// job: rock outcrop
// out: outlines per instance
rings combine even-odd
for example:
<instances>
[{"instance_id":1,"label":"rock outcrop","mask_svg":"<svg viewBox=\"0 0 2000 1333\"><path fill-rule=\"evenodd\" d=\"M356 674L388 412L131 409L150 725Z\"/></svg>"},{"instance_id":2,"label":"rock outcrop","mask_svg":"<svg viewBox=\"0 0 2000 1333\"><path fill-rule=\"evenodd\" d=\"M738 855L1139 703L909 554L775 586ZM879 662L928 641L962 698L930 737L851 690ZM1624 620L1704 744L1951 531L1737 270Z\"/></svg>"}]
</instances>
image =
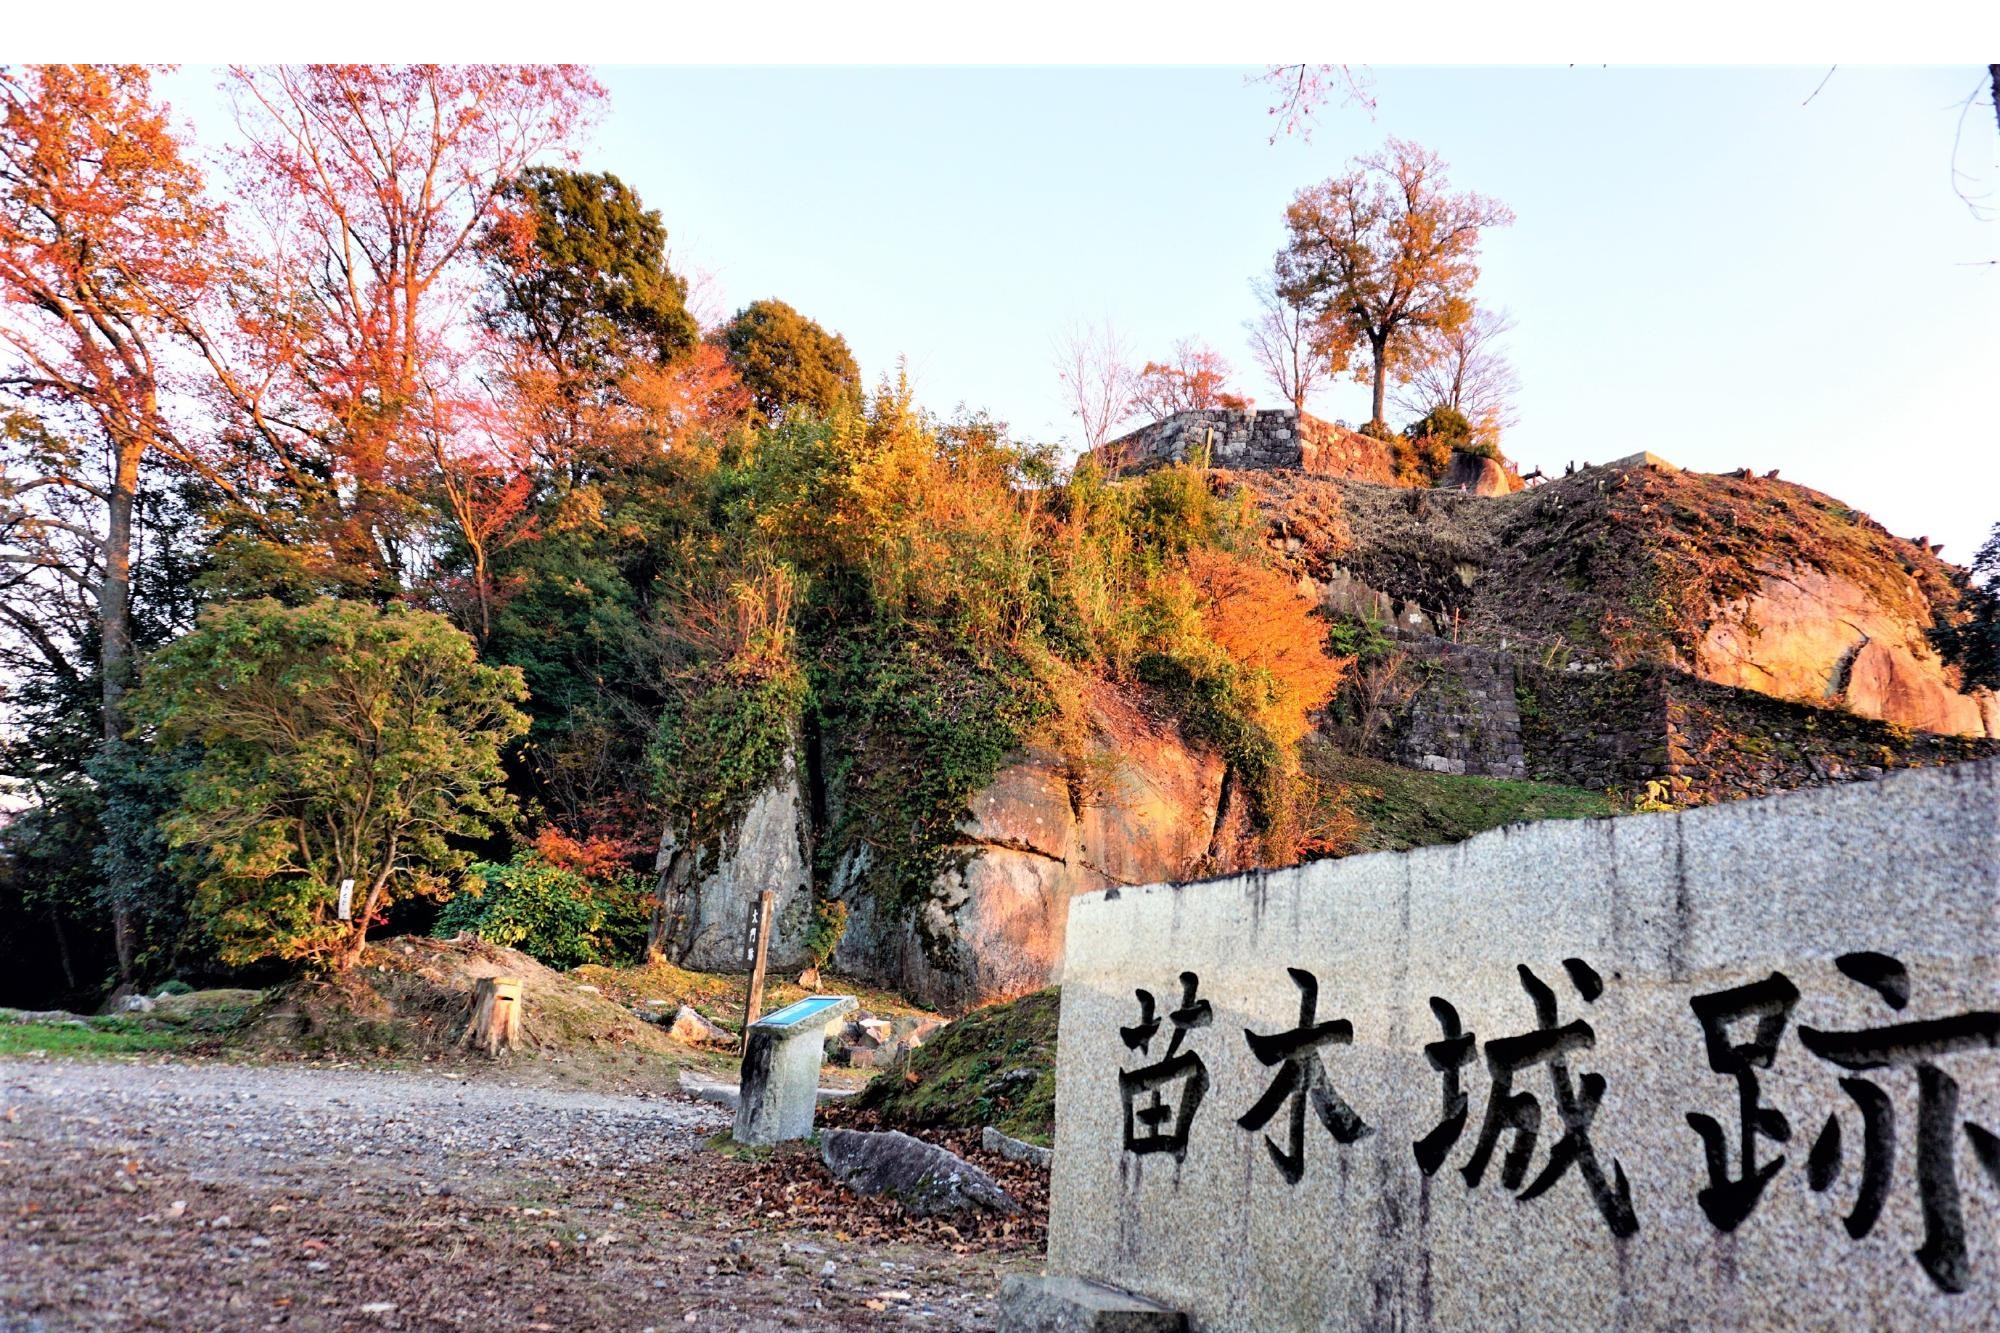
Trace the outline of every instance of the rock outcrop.
<instances>
[{"instance_id":1,"label":"rock outcrop","mask_svg":"<svg viewBox=\"0 0 2000 1333\"><path fill-rule=\"evenodd\" d=\"M1930 625L1929 611L1915 583L1904 577L1908 592L1899 607L1845 576L1794 565L1765 572L1756 592L1723 605L1697 650L1694 673L1706 679L1824 706L1839 706L1857 714L1932 733L1989 735L1979 698L1953 688L1924 632Z\"/></svg>"},{"instance_id":2,"label":"rock outcrop","mask_svg":"<svg viewBox=\"0 0 2000 1333\"><path fill-rule=\"evenodd\" d=\"M680 844L671 828L664 830L656 861L666 949L677 962L701 970L744 970L747 926L750 911L766 888L777 892L768 965L778 970L795 969L806 961L805 937L811 914L810 825L796 754L788 750L770 784L756 795L725 835L696 847Z\"/></svg>"},{"instance_id":3,"label":"rock outcrop","mask_svg":"<svg viewBox=\"0 0 2000 1333\"><path fill-rule=\"evenodd\" d=\"M1951 570L1925 544L1892 536L1863 514L1806 487L1765 477L1691 473L1644 453L1519 492L1487 496L1445 487L1424 492L1273 471L1241 470L1218 477L1218 484L1249 487L1269 523L1269 544L1332 613L1369 617L1412 631L1521 654L1550 666L1622 667L1650 663L1684 670L1700 678L1944 735L2000 737L2000 702L1988 691L1968 690L1929 645L1934 618L1952 605Z\"/></svg>"},{"instance_id":4,"label":"rock outcrop","mask_svg":"<svg viewBox=\"0 0 2000 1333\"><path fill-rule=\"evenodd\" d=\"M1454 450L1447 468L1438 483L1438 488L1485 496L1500 496L1509 494L1519 488L1502 463L1491 457Z\"/></svg>"},{"instance_id":5,"label":"rock outcrop","mask_svg":"<svg viewBox=\"0 0 2000 1333\"><path fill-rule=\"evenodd\" d=\"M834 893L848 899L851 916L833 963L841 971L880 980L933 1007L960 1010L1029 993L1057 980L1069 900L1080 893L1240 868L1254 859L1243 805L1225 790L1225 763L1109 689L1099 689L1090 704L1094 730L1084 755L1070 759L1043 745L1027 748L972 799L961 832L959 865L940 878L918 921L890 919L858 885L866 866L850 859L835 875Z\"/></svg>"}]
</instances>

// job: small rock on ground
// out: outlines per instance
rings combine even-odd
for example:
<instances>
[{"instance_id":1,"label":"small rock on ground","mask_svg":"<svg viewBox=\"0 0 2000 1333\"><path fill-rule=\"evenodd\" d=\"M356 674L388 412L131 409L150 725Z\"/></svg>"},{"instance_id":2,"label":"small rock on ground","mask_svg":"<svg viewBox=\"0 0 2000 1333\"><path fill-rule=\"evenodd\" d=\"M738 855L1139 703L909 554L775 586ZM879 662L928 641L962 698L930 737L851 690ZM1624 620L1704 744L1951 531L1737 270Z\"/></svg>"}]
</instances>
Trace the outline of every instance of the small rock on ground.
<instances>
[{"instance_id":1,"label":"small rock on ground","mask_svg":"<svg viewBox=\"0 0 2000 1333\"><path fill-rule=\"evenodd\" d=\"M896 1198L911 1215L926 1216L978 1207L1000 1212L1015 1212L1016 1204L986 1172L942 1148L897 1131L876 1132L838 1129L827 1131L822 1140L822 1159L835 1177L848 1187L866 1195L886 1194Z\"/></svg>"}]
</instances>

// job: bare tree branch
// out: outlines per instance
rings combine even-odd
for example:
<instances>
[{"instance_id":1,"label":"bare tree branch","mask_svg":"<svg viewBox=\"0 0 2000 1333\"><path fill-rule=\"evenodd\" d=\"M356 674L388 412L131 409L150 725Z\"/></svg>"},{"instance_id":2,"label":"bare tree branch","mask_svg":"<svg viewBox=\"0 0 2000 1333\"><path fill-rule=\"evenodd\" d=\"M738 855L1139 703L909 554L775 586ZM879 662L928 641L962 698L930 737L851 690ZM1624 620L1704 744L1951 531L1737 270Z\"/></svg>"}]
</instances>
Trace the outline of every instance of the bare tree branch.
<instances>
[{"instance_id":1,"label":"bare tree branch","mask_svg":"<svg viewBox=\"0 0 2000 1333\"><path fill-rule=\"evenodd\" d=\"M1054 365L1064 387L1067 406L1080 423L1084 450L1094 451L1108 440L1113 429L1132 414L1134 385L1127 350L1116 330L1106 321L1100 325L1075 323L1067 327L1056 339Z\"/></svg>"}]
</instances>

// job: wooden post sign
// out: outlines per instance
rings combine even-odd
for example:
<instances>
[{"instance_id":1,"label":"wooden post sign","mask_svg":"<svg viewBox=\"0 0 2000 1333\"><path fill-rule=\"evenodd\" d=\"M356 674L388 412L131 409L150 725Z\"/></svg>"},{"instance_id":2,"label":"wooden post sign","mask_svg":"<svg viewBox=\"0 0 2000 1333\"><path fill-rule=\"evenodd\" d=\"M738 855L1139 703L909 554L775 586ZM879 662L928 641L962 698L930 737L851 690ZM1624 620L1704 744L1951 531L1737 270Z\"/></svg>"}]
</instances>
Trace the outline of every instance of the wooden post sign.
<instances>
[{"instance_id":1,"label":"wooden post sign","mask_svg":"<svg viewBox=\"0 0 2000 1333\"><path fill-rule=\"evenodd\" d=\"M495 1057L502 1051L520 1045L522 1035L523 981L516 978L490 977L479 979L476 985L472 1013L462 1044L483 1049L489 1057Z\"/></svg>"},{"instance_id":2,"label":"wooden post sign","mask_svg":"<svg viewBox=\"0 0 2000 1333\"><path fill-rule=\"evenodd\" d=\"M769 938L776 894L769 889L761 893L752 917L748 945L752 967L748 984L742 1041L747 1049L750 1027L759 1019L766 971Z\"/></svg>"}]
</instances>

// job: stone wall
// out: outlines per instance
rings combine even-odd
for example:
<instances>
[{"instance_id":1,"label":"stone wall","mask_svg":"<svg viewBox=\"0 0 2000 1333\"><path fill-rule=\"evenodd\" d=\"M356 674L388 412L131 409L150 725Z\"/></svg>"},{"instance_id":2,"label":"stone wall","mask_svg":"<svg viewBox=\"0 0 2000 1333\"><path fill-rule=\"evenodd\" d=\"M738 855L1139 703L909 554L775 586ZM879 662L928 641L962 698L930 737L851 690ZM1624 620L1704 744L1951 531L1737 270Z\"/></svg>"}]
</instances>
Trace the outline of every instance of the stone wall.
<instances>
[{"instance_id":1,"label":"stone wall","mask_svg":"<svg viewBox=\"0 0 2000 1333\"><path fill-rule=\"evenodd\" d=\"M1396 645L1405 652L1418 689L1403 714L1395 720L1385 744L1390 758L1407 766L1441 772L1517 779L1526 776L1513 658L1498 651L1432 637L1399 635Z\"/></svg>"},{"instance_id":2,"label":"stone wall","mask_svg":"<svg viewBox=\"0 0 2000 1333\"><path fill-rule=\"evenodd\" d=\"M1668 674L1665 670L1599 668L1596 664L1576 664L1573 669L1547 669L1515 661L1517 704L1528 777L1596 790L1640 790L1648 781L1668 777L1672 757L1667 747Z\"/></svg>"},{"instance_id":3,"label":"stone wall","mask_svg":"<svg viewBox=\"0 0 2000 1333\"><path fill-rule=\"evenodd\" d=\"M1917 732L1834 708L1819 708L1709 681L1666 667L1650 665L1621 669L1577 662L1546 669L1512 654L1415 632L1391 630L1397 649L1406 654L1415 691L1375 745L1382 756L1410 767L1457 774L1552 781L1590 789L1654 794L1679 804L1702 804L1879 775L1893 769L1931 766L2000 753L1995 740Z\"/></svg>"},{"instance_id":4,"label":"stone wall","mask_svg":"<svg viewBox=\"0 0 2000 1333\"><path fill-rule=\"evenodd\" d=\"M1213 409L1180 413L1100 446L1094 455L1107 472L1127 474L1172 464L1203 462L1213 468L1257 470L1293 469L1336 477L1393 484L1396 476L1387 444L1291 409Z\"/></svg>"},{"instance_id":5,"label":"stone wall","mask_svg":"<svg viewBox=\"0 0 2000 1333\"><path fill-rule=\"evenodd\" d=\"M1983 1330L2000 1327L2000 1196L1991 1147L2000 1124L2000 762L1980 762L1685 812L1508 827L1447 847L1368 855L1197 883L1104 890L1072 903L1061 1002L1048 1262L1050 1273L1115 1284L1183 1312L1200 1331L1839 1328Z\"/></svg>"},{"instance_id":6,"label":"stone wall","mask_svg":"<svg viewBox=\"0 0 2000 1333\"><path fill-rule=\"evenodd\" d=\"M1936 766L2000 753L2000 741L1918 732L1832 708L1819 708L1712 682L1666 667L1549 670L1516 660L1515 679L1527 776L1594 789L1644 790L1651 783L1676 804L1698 804L1877 776L1893 769Z\"/></svg>"}]
</instances>

